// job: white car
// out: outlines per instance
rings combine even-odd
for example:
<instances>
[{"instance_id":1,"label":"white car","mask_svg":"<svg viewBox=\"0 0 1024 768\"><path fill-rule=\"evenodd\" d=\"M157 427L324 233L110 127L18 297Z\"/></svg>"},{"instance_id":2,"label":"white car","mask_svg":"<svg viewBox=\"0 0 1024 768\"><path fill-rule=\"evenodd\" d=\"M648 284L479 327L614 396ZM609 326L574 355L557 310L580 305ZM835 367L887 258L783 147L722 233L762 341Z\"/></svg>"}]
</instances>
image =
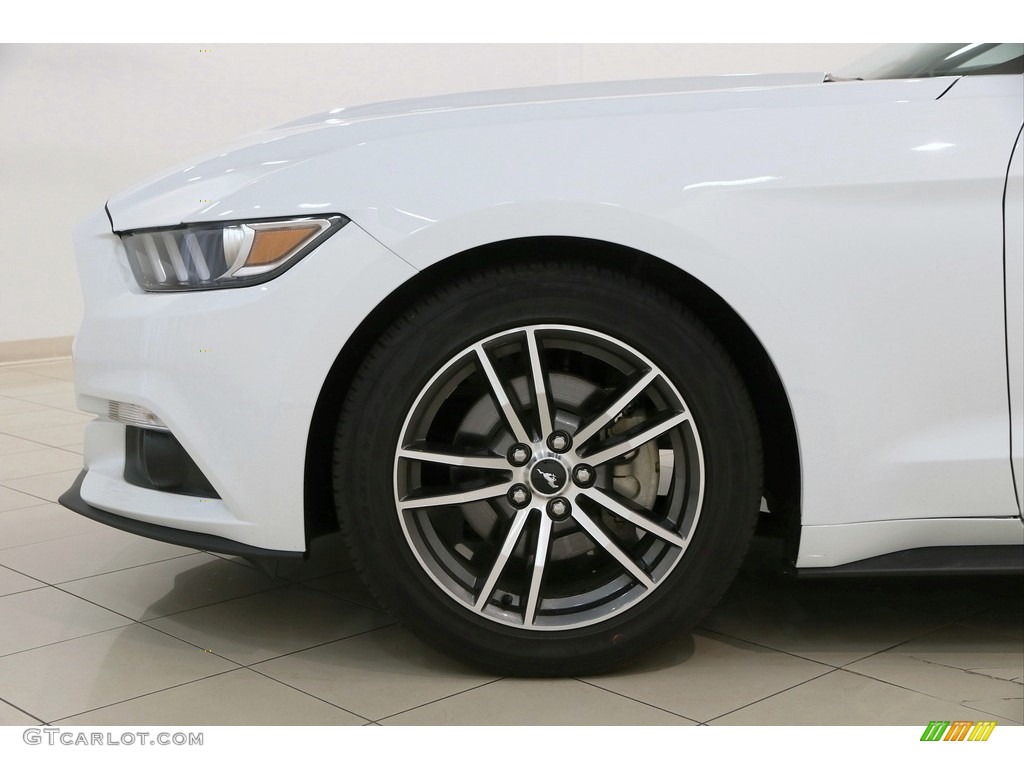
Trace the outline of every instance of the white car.
<instances>
[{"instance_id":1,"label":"white car","mask_svg":"<svg viewBox=\"0 0 1024 768\"><path fill-rule=\"evenodd\" d=\"M581 674L619 665L699 620L731 582L761 513L782 521L793 566L804 574L1022 571L1022 376L1024 45L957 44L902 48L847 80L818 73L606 83L468 94L338 109L268 130L119 194L75 231L86 310L74 350L79 407L96 415L86 431L84 472L60 501L75 511L118 528L192 547L256 558L305 556L314 537L341 530L367 583L384 606L430 642L475 663L515 675Z\"/></svg>"}]
</instances>

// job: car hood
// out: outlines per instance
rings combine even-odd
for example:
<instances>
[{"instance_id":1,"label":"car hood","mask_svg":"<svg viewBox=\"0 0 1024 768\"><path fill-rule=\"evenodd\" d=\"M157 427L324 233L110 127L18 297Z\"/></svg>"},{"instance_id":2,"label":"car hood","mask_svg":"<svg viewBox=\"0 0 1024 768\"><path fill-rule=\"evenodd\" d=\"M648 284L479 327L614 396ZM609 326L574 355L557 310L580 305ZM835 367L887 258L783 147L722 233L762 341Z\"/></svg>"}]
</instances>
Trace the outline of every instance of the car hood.
<instances>
[{"instance_id":1,"label":"car hood","mask_svg":"<svg viewBox=\"0 0 1024 768\"><path fill-rule=\"evenodd\" d=\"M737 89L764 88L821 83L828 76L823 72L805 73L723 75L649 80L621 81L569 84L450 94L385 102L331 110L327 112L308 116L276 127L284 129L408 115L559 102L636 97Z\"/></svg>"},{"instance_id":2,"label":"car hood","mask_svg":"<svg viewBox=\"0 0 1024 768\"><path fill-rule=\"evenodd\" d=\"M523 119L523 109L536 108L544 112L559 105L594 110L613 101L720 91L752 91L823 83L825 72L760 75L732 75L548 86L425 97L329 110L246 136L213 153L191 159L109 199L107 209L115 231L202 221L259 217L259 210L237 211L223 204L232 193L321 155L381 137L454 126Z\"/></svg>"}]
</instances>

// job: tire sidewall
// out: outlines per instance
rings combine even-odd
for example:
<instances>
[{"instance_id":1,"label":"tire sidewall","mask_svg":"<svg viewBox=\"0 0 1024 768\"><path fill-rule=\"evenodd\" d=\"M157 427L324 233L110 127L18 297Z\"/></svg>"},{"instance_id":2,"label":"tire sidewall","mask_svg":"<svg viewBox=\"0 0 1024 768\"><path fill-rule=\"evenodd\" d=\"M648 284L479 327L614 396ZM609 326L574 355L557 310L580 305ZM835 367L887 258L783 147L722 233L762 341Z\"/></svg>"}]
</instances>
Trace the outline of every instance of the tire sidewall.
<instances>
[{"instance_id":1,"label":"tire sidewall","mask_svg":"<svg viewBox=\"0 0 1024 768\"><path fill-rule=\"evenodd\" d=\"M528 674L550 674L571 669L599 669L619 664L696 622L728 584L748 544L760 493L760 453L751 406L734 368L716 340L699 321L661 293L619 276L544 268L479 277L432 296L396 323L367 358L349 393L339 426L336 454L339 479L338 505L348 540L366 578L388 608L427 640L486 666ZM406 540L394 501L394 457L405 420L424 387L442 366L471 345L502 330L541 324L571 325L606 334L641 352L661 369L684 397L701 438L705 466L703 506L684 556L651 594L615 616L589 626L559 631L535 631L504 625L471 612L442 591L420 565Z\"/></svg>"}]
</instances>

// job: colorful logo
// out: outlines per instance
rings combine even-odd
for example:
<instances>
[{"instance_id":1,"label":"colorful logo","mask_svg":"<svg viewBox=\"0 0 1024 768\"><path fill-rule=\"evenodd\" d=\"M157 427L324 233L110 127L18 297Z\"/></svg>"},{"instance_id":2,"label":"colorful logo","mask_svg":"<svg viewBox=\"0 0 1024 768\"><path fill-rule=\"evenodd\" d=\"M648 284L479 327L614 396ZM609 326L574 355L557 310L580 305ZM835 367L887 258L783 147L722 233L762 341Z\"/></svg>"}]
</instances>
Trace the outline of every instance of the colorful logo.
<instances>
[{"instance_id":1,"label":"colorful logo","mask_svg":"<svg viewBox=\"0 0 1024 768\"><path fill-rule=\"evenodd\" d=\"M997 723L993 721L930 721L920 739L922 741L987 741Z\"/></svg>"}]
</instances>

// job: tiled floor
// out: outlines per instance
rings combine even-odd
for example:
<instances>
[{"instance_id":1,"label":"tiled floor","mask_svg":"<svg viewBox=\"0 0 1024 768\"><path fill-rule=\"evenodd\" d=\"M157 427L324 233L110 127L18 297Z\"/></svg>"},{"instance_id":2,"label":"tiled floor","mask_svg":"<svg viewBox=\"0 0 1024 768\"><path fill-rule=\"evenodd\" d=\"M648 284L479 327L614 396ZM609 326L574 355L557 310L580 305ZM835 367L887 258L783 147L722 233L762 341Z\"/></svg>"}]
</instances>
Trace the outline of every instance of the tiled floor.
<instances>
[{"instance_id":1,"label":"tiled floor","mask_svg":"<svg viewBox=\"0 0 1024 768\"><path fill-rule=\"evenodd\" d=\"M938 718L1024 723L1024 623L1021 579L794 581L776 571L772 542L759 540L732 590L701 626L625 672L583 679L529 680L494 678L426 648L379 610L359 584L337 541L321 540L310 560L270 576L242 561L137 538L79 517L53 503L78 473L85 416L75 410L69 362L0 367L0 725L48 723L85 725L320 724L890 724L921 725Z\"/></svg>"}]
</instances>

